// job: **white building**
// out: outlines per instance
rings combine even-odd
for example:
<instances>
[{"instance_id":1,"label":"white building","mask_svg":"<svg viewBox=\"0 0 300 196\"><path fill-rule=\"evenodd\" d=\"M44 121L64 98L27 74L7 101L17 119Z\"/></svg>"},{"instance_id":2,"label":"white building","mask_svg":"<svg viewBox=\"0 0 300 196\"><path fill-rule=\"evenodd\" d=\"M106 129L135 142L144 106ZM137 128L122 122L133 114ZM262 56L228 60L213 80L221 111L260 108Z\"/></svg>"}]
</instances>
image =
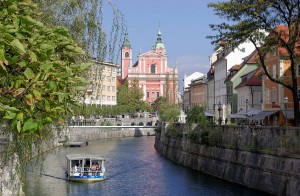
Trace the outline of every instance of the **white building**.
<instances>
[{"instance_id":1,"label":"white building","mask_svg":"<svg viewBox=\"0 0 300 196\"><path fill-rule=\"evenodd\" d=\"M88 74L89 78L88 77L89 82L83 102L86 104L105 105L116 105L117 103L117 88L116 86L117 82L116 78L117 76L118 66L115 64L95 61L95 62L90 69Z\"/></svg>"},{"instance_id":2,"label":"white building","mask_svg":"<svg viewBox=\"0 0 300 196\"><path fill-rule=\"evenodd\" d=\"M183 80L184 87L183 87L184 89L188 88L191 83L191 81L201 77L205 74L198 72L194 72L194 73L188 76L186 76L186 73Z\"/></svg>"},{"instance_id":3,"label":"white building","mask_svg":"<svg viewBox=\"0 0 300 196\"><path fill-rule=\"evenodd\" d=\"M214 94L215 98L214 100L215 108L218 104L225 105L225 107L221 106L227 110L225 112L222 108L222 114L228 113L232 113L226 109L231 108L227 106L227 97L226 84L224 83L229 73L229 69L235 65L241 64L243 62L243 58L251 54L255 49L254 45L249 41L239 44L237 47L233 48L232 47L228 48L223 51L220 49L217 55L217 59L212 65L214 68L214 72L215 92ZM222 118L228 118L226 116L222 115ZM223 123L226 119L221 119Z\"/></svg>"},{"instance_id":4,"label":"white building","mask_svg":"<svg viewBox=\"0 0 300 196\"><path fill-rule=\"evenodd\" d=\"M236 90L238 94L238 114L243 115L247 117L250 117L260 112L262 108L262 81L261 76L257 73L259 72L261 68L258 68L254 70L247 73L242 76L241 77L241 82L236 88Z\"/></svg>"}]
</instances>

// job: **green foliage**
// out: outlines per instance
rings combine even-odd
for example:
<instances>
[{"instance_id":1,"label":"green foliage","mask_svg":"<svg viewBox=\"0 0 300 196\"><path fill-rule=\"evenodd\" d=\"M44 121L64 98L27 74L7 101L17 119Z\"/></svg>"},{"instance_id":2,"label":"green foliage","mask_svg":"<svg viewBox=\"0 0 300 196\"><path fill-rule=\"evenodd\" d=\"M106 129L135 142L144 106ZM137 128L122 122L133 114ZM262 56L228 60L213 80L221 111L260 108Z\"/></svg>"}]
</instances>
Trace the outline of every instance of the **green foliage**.
<instances>
[{"instance_id":1,"label":"green foliage","mask_svg":"<svg viewBox=\"0 0 300 196\"><path fill-rule=\"evenodd\" d=\"M209 131L207 130L203 130L201 133L200 137L201 139L201 143L204 145L209 145Z\"/></svg>"},{"instance_id":2,"label":"green foliage","mask_svg":"<svg viewBox=\"0 0 300 196\"><path fill-rule=\"evenodd\" d=\"M217 3L210 3L208 6L214 9L215 14L228 21L218 24L211 24L210 27L218 34L206 36L212 40L212 43L220 50L236 46L245 41L249 41L253 43L258 53L259 62L262 66L264 73L271 81L282 85L291 91L293 97L293 101L296 126L300 126L299 99L297 79L297 72L296 74L299 51L299 43L300 39L299 32L300 22L299 11L300 13L299 1L288 1L276 0L272 1L266 0L233 0ZM280 56L284 56L284 60L289 60L290 64L290 68L286 70L283 76L274 75L267 69L266 62L269 53L275 53ZM283 30L283 26L285 26L285 30ZM281 27L277 28L279 24ZM220 43L227 43L221 45Z\"/></svg>"},{"instance_id":3,"label":"green foliage","mask_svg":"<svg viewBox=\"0 0 300 196\"><path fill-rule=\"evenodd\" d=\"M167 128L166 136L168 136L176 138L182 138L183 136L183 135L182 131L177 129L174 127L174 123L170 123Z\"/></svg>"},{"instance_id":4,"label":"green foliage","mask_svg":"<svg viewBox=\"0 0 300 196\"><path fill-rule=\"evenodd\" d=\"M180 114L180 109L178 105L172 104L165 100L167 99L163 98L158 98L155 102L154 108L155 107L158 111L159 115L162 122L177 122L179 114Z\"/></svg>"},{"instance_id":5,"label":"green foliage","mask_svg":"<svg viewBox=\"0 0 300 196\"><path fill-rule=\"evenodd\" d=\"M119 53L120 53L119 46L123 40L122 38L125 30L124 23L124 19L122 14L115 6L111 0L62 0L34 0L39 6L37 7L41 10L40 19L51 26L63 26L69 30L72 36L82 48L84 48L88 55L97 59L97 60L118 63ZM110 15L113 17L107 17L104 22L104 15Z\"/></svg>"},{"instance_id":6,"label":"green foliage","mask_svg":"<svg viewBox=\"0 0 300 196\"><path fill-rule=\"evenodd\" d=\"M199 139L199 137L196 131L189 131L188 133L188 137L191 141L196 143Z\"/></svg>"},{"instance_id":7,"label":"green foliage","mask_svg":"<svg viewBox=\"0 0 300 196\"><path fill-rule=\"evenodd\" d=\"M84 55L84 51L74 42L66 28L60 27L48 28L37 19L39 15L36 11L36 5L29 0L19 1L4 0L0 2L0 70L1 74L0 83L0 119L1 129L8 135L13 135L13 140L8 147L6 157L8 157L14 153L18 155L21 163L20 165L25 167L27 162L32 158L32 145L39 146L45 139L50 137L51 125L64 125L66 116L70 110L70 103L74 102L77 94L79 94L86 84L84 79L78 75L86 70L90 64L86 63L77 63L81 56Z\"/></svg>"},{"instance_id":8,"label":"green foliage","mask_svg":"<svg viewBox=\"0 0 300 196\"><path fill-rule=\"evenodd\" d=\"M204 112L205 112L205 108L200 106L196 106L192 108L192 109L188 111L186 119L187 123L192 123L197 124L201 126L201 128L204 128L208 126L208 122Z\"/></svg>"},{"instance_id":9,"label":"green foliage","mask_svg":"<svg viewBox=\"0 0 300 196\"><path fill-rule=\"evenodd\" d=\"M100 126L112 126L112 123L109 121L105 120L101 122Z\"/></svg>"},{"instance_id":10,"label":"green foliage","mask_svg":"<svg viewBox=\"0 0 300 196\"><path fill-rule=\"evenodd\" d=\"M220 130L212 129L211 129L208 134L208 139L209 145L214 146L220 145L222 140L222 132Z\"/></svg>"},{"instance_id":11,"label":"green foliage","mask_svg":"<svg viewBox=\"0 0 300 196\"><path fill-rule=\"evenodd\" d=\"M158 133L160 134L161 132L161 127L157 127L154 129L155 133L159 134Z\"/></svg>"},{"instance_id":12,"label":"green foliage","mask_svg":"<svg viewBox=\"0 0 300 196\"><path fill-rule=\"evenodd\" d=\"M117 106L118 110L122 113L134 113L140 111L151 111L151 107L146 103L142 100L143 96L143 94L142 90L139 86L139 82L136 78L135 80L133 80L131 84L127 83L129 82L127 81L122 85L118 87L117 97L117 101L118 105Z\"/></svg>"}]
</instances>

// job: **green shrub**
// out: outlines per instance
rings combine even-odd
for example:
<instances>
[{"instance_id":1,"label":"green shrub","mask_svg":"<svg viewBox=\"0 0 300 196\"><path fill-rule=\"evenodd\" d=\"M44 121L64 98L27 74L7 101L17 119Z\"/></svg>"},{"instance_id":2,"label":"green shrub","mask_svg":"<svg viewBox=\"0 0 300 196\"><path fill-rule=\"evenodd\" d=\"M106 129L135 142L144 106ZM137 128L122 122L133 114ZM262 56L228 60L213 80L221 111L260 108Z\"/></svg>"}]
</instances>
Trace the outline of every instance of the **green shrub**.
<instances>
[{"instance_id":1,"label":"green shrub","mask_svg":"<svg viewBox=\"0 0 300 196\"><path fill-rule=\"evenodd\" d=\"M195 131L191 131L189 132L188 133L188 139L189 139L193 142L197 142L199 138L197 133Z\"/></svg>"},{"instance_id":2,"label":"green shrub","mask_svg":"<svg viewBox=\"0 0 300 196\"><path fill-rule=\"evenodd\" d=\"M154 129L155 133L158 133L156 134L161 133L161 128L159 127L158 129L158 127Z\"/></svg>"},{"instance_id":3,"label":"green shrub","mask_svg":"<svg viewBox=\"0 0 300 196\"><path fill-rule=\"evenodd\" d=\"M100 125L103 126L112 126L112 123L109 121L105 120L103 121L102 121Z\"/></svg>"},{"instance_id":4,"label":"green shrub","mask_svg":"<svg viewBox=\"0 0 300 196\"><path fill-rule=\"evenodd\" d=\"M201 133L200 137L201 139L201 144L205 145L209 145L209 131L207 130L203 130Z\"/></svg>"},{"instance_id":5,"label":"green shrub","mask_svg":"<svg viewBox=\"0 0 300 196\"><path fill-rule=\"evenodd\" d=\"M214 146L219 145L221 143L222 139L222 134L220 130L217 130L213 129L209 131L208 136L208 141L209 145Z\"/></svg>"}]
</instances>

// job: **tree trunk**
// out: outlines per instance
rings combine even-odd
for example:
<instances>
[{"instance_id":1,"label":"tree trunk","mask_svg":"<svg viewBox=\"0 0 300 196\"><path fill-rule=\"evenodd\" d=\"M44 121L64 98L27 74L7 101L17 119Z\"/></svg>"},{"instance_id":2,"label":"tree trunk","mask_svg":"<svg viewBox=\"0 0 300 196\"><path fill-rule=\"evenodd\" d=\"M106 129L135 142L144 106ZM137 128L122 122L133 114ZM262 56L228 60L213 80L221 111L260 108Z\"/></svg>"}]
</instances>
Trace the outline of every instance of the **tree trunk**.
<instances>
[{"instance_id":1,"label":"tree trunk","mask_svg":"<svg viewBox=\"0 0 300 196\"><path fill-rule=\"evenodd\" d=\"M293 96L294 110L294 114L295 126L300 127L300 122L299 107L299 99L297 89L298 91L297 86L297 79L296 77L294 81L293 79L293 90L292 92Z\"/></svg>"}]
</instances>

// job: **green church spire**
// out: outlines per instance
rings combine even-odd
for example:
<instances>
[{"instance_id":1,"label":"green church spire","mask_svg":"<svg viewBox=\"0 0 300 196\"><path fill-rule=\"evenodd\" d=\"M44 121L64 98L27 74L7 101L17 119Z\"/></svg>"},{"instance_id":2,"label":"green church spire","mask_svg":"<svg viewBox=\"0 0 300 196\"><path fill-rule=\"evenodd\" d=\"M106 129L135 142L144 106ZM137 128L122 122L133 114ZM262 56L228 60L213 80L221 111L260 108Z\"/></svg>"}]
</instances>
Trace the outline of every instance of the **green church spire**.
<instances>
[{"instance_id":1,"label":"green church spire","mask_svg":"<svg viewBox=\"0 0 300 196\"><path fill-rule=\"evenodd\" d=\"M122 43L122 48L128 47L126 48L131 48L131 45L128 38L128 34L126 31L124 38L123 45Z\"/></svg>"},{"instance_id":2,"label":"green church spire","mask_svg":"<svg viewBox=\"0 0 300 196\"><path fill-rule=\"evenodd\" d=\"M156 49L161 48L165 48L162 40L162 35L160 31L160 29L158 33L157 36L158 34L157 40L155 46Z\"/></svg>"}]
</instances>

